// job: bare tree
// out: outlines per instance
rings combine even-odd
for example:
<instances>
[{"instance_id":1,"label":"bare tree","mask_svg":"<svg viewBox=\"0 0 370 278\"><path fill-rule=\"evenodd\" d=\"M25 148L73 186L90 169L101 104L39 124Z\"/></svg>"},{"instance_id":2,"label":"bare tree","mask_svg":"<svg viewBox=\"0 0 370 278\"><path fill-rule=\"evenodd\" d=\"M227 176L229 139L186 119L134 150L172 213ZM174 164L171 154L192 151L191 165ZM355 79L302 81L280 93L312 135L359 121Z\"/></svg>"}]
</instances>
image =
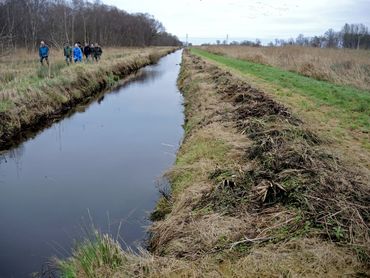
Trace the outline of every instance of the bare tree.
<instances>
[{"instance_id":1,"label":"bare tree","mask_svg":"<svg viewBox=\"0 0 370 278\"><path fill-rule=\"evenodd\" d=\"M370 48L369 41L369 34L368 29L365 25L361 24L350 24L346 23L343 27L341 33L342 46L346 48L355 48L359 49L362 48L366 49Z\"/></svg>"},{"instance_id":2,"label":"bare tree","mask_svg":"<svg viewBox=\"0 0 370 278\"><path fill-rule=\"evenodd\" d=\"M333 30L334 29L330 29L326 31L324 36L325 36L326 43L326 47L333 48L338 47L339 39L338 33Z\"/></svg>"}]
</instances>

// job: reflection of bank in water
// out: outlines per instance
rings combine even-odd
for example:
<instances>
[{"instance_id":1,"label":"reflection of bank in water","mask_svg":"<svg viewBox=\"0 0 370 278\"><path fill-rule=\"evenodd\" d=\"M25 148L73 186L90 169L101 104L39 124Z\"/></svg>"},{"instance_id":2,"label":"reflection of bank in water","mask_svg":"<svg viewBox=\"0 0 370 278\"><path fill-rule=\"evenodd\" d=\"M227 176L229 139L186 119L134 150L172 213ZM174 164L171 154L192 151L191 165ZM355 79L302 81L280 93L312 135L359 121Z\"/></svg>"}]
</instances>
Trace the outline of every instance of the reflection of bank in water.
<instances>
[{"instance_id":1,"label":"reflection of bank in water","mask_svg":"<svg viewBox=\"0 0 370 278\"><path fill-rule=\"evenodd\" d=\"M23 155L25 150L23 144L20 144L17 148L10 150L6 152L0 152L0 184L1 182L1 172L2 164L6 164L12 162L10 163L14 164L16 171L18 177L22 169L22 161L21 159Z\"/></svg>"}]
</instances>

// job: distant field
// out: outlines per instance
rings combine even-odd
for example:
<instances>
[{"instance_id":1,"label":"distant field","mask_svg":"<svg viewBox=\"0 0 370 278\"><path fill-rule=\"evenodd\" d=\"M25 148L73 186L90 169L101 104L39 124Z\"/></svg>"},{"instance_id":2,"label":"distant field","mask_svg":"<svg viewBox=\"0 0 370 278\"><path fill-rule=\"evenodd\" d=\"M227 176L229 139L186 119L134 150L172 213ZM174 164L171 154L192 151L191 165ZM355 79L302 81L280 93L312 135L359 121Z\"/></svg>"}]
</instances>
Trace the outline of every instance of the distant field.
<instances>
[{"instance_id":1,"label":"distant field","mask_svg":"<svg viewBox=\"0 0 370 278\"><path fill-rule=\"evenodd\" d=\"M317 48L296 46L274 47L260 47L238 46L208 46L201 48L212 53L226 55L234 58L277 67L282 69L299 73L305 76L312 77L316 79L330 81L337 84L347 85L351 85L361 89L370 90L370 51L364 50Z\"/></svg>"}]
</instances>

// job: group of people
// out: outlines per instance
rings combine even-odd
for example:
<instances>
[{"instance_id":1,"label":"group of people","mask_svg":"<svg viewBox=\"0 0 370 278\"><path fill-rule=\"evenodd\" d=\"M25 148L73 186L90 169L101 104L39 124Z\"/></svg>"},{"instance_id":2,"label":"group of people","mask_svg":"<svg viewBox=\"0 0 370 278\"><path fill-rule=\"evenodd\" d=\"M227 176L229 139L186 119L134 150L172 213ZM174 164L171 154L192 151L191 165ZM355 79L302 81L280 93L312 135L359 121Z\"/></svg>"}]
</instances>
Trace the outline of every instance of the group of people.
<instances>
[{"instance_id":1,"label":"group of people","mask_svg":"<svg viewBox=\"0 0 370 278\"><path fill-rule=\"evenodd\" d=\"M66 44L64 48L64 53L65 59L67 64L72 63L73 60L75 63L82 62L84 56L86 62L93 61L94 61L98 62L100 59L103 52L101 47L100 47L98 43L89 45L91 44L86 43L84 48L80 43L76 43L74 47L73 48L68 45L70 44Z\"/></svg>"},{"instance_id":2,"label":"group of people","mask_svg":"<svg viewBox=\"0 0 370 278\"><path fill-rule=\"evenodd\" d=\"M65 60L68 65L73 62L76 63L82 62L84 56L86 62L93 61L99 61L103 52L101 48L98 43L94 44L90 44L86 43L84 48L80 43L76 43L73 48L67 43L66 43L64 47L64 54ZM48 61L49 51L49 47L42 40L39 49L40 62L43 66L45 61L49 66L49 59Z\"/></svg>"}]
</instances>

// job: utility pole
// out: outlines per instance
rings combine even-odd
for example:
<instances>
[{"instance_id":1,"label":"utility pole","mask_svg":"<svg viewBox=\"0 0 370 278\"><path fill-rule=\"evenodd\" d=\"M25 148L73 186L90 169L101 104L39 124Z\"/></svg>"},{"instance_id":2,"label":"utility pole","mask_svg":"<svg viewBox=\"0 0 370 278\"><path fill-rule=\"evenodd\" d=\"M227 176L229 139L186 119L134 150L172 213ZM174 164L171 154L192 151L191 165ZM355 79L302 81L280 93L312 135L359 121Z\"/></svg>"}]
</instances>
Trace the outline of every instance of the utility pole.
<instances>
[{"instance_id":1,"label":"utility pole","mask_svg":"<svg viewBox=\"0 0 370 278\"><path fill-rule=\"evenodd\" d=\"M230 44L229 43L229 35L227 33L226 40L226 45Z\"/></svg>"},{"instance_id":2,"label":"utility pole","mask_svg":"<svg viewBox=\"0 0 370 278\"><path fill-rule=\"evenodd\" d=\"M185 46L188 47L188 34L186 34L186 41Z\"/></svg>"}]
</instances>

